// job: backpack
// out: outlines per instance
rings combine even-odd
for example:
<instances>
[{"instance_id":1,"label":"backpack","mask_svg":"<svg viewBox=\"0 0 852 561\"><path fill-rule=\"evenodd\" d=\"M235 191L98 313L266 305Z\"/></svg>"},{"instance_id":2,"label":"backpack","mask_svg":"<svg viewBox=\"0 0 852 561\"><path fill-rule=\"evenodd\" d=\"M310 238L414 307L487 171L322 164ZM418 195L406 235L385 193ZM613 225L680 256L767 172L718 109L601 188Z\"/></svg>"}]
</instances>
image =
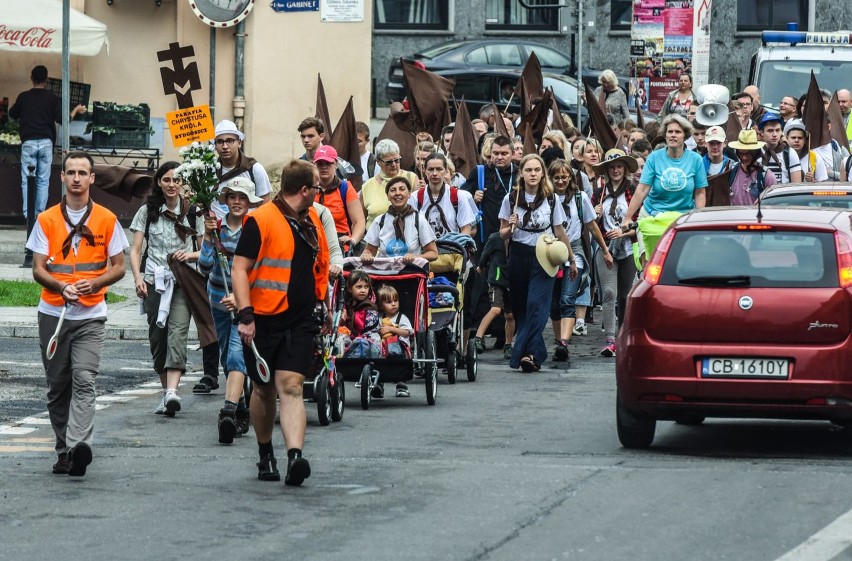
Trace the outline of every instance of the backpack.
<instances>
[{"instance_id":1,"label":"backpack","mask_svg":"<svg viewBox=\"0 0 852 561\"><path fill-rule=\"evenodd\" d=\"M765 172L759 168L757 171L757 186L750 188L749 193L756 201L765 188ZM740 166L740 162L738 162L732 166L729 172L729 187L731 187L735 179Z\"/></svg>"},{"instance_id":2,"label":"backpack","mask_svg":"<svg viewBox=\"0 0 852 561\"><path fill-rule=\"evenodd\" d=\"M450 198L451 204L457 216L458 214L458 188L450 186ZM426 188L417 190L417 195L418 209L423 207L425 196L424 192Z\"/></svg>"}]
</instances>

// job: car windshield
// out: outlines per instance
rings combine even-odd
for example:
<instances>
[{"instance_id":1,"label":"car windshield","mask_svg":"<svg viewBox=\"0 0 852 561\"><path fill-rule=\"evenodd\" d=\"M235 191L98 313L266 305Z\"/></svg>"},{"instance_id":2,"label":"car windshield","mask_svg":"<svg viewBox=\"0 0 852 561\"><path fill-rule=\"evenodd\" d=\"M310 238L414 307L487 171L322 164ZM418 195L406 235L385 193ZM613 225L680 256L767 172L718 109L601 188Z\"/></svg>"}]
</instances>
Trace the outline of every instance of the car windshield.
<instances>
[{"instance_id":1,"label":"car windshield","mask_svg":"<svg viewBox=\"0 0 852 561\"><path fill-rule=\"evenodd\" d=\"M687 286L809 287L814 288L838 286L838 279L834 235L827 232L761 231L681 231L674 237L660 280L660 284Z\"/></svg>"},{"instance_id":2,"label":"car windshield","mask_svg":"<svg viewBox=\"0 0 852 561\"><path fill-rule=\"evenodd\" d=\"M452 42L434 46L415 54L415 57L423 59L431 59L439 56L449 51L457 48L464 44L464 42L459 41L457 42Z\"/></svg>"},{"instance_id":3,"label":"car windshield","mask_svg":"<svg viewBox=\"0 0 852 561\"><path fill-rule=\"evenodd\" d=\"M852 209L852 194L826 194L814 195L810 193L791 193L789 194L780 194L773 196L769 196L763 199L762 204L767 205L787 205L817 207L847 209Z\"/></svg>"},{"instance_id":4,"label":"car windshield","mask_svg":"<svg viewBox=\"0 0 852 561\"><path fill-rule=\"evenodd\" d=\"M546 75L543 80L545 88L552 88L557 98L566 104L571 105L577 105L577 89L575 85L563 79Z\"/></svg>"},{"instance_id":5,"label":"car windshield","mask_svg":"<svg viewBox=\"0 0 852 561\"><path fill-rule=\"evenodd\" d=\"M852 61L830 60L821 61L817 60L800 61L792 60L785 61L764 61L760 66L758 82L762 103L768 107L776 108L783 97L798 92L807 92L810 81L811 70L813 71L820 87L833 91L848 87L848 77L852 72Z\"/></svg>"}]
</instances>

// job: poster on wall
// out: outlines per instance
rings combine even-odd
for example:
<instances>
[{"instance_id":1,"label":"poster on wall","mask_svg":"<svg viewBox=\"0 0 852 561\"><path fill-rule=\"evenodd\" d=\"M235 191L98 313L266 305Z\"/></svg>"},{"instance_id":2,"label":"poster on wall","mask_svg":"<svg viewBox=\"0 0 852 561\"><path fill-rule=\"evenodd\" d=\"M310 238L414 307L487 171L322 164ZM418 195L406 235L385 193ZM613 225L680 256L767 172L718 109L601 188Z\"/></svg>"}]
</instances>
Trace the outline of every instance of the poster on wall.
<instances>
[{"instance_id":1,"label":"poster on wall","mask_svg":"<svg viewBox=\"0 0 852 561\"><path fill-rule=\"evenodd\" d=\"M692 64L692 74L695 87L709 83L710 36L710 29L712 0L698 0L694 10L693 39L692 53L693 57Z\"/></svg>"},{"instance_id":2,"label":"poster on wall","mask_svg":"<svg viewBox=\"0 0 852 561\"><path fill-rule=\"evenodd\" d=\"M362 22L364 19L364 0L321 0L321 21L327 23L333 22L335 23Z\"/></svg>"}]
</instances>

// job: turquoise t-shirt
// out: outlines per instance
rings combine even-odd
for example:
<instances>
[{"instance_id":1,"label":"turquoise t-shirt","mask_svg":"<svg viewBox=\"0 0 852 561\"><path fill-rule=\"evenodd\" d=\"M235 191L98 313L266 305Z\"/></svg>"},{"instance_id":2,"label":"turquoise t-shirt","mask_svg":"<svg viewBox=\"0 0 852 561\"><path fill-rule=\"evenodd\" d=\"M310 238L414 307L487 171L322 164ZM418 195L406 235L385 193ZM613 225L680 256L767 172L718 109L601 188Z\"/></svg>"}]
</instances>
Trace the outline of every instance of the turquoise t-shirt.
<instances>
[{"instance_id":1,"label":"turquoise t-shirt","mask_svg":"<svg viewBox=\"0 0 852 561\"><path fill-rule=\"evenodd\" d=\"M650 185L650 191L643 203L645 210L651 215L655 215L661 212L671 211L686 212L694 208L694 190L707 188L708 182L701 156L695 152L686 150L681 158L673 159L668 156L666 148L651 152L647 160L641 176L640 183Z\"/></svg>"}]
</instances>

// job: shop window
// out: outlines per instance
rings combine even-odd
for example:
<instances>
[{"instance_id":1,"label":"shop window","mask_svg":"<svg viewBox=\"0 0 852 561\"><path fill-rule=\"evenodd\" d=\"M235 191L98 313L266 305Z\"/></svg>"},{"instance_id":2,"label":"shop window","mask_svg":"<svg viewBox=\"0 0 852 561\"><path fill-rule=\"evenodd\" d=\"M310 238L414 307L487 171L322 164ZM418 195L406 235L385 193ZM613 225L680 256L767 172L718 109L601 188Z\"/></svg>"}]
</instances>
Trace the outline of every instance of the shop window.
<instances>
[{"instance_id":1,"label":"shop window","mask_svg":"<svg viewBox=\"0 0 852 561\"><path fill-rule=\"evenodd\" d=\"M486 0L486 30L500 30L551 31L559 31L559 8L526 9L516 0ZM554 0L527 0L529 5L543 4L541 5L554 4Z\"/></svg>"},{"instance_id":2,"label":"shop window","mask_svg":"<svg viewBox=\"0 0 852 561\"><path fill-rule=\"evenodd\" d=\"M374 28L384 30L449 30L449 0L374 0Z\"/></svg>"},{"instance_id":3,"label":"shop window","mask_svg":"<svg viewBox=\"0 0 852 561\"><path fill-rule=\"evenodd\" d=\"M800 29L806 29L807 19L808 0L737 0L737 31L785 30L787 23L793 22L798 23Z\"/></svg>"},{"instance_id":4,"label":"shop window","mask_svg":"<svg viewBox=\"0 0 852 561\"><path fill-rule=\"evenodd\" d=\"M610 5L610 31L625 30L630 32L632 21L632 8L633 4L632 0L611 0Z\"/></svg>"}]
</instances>

